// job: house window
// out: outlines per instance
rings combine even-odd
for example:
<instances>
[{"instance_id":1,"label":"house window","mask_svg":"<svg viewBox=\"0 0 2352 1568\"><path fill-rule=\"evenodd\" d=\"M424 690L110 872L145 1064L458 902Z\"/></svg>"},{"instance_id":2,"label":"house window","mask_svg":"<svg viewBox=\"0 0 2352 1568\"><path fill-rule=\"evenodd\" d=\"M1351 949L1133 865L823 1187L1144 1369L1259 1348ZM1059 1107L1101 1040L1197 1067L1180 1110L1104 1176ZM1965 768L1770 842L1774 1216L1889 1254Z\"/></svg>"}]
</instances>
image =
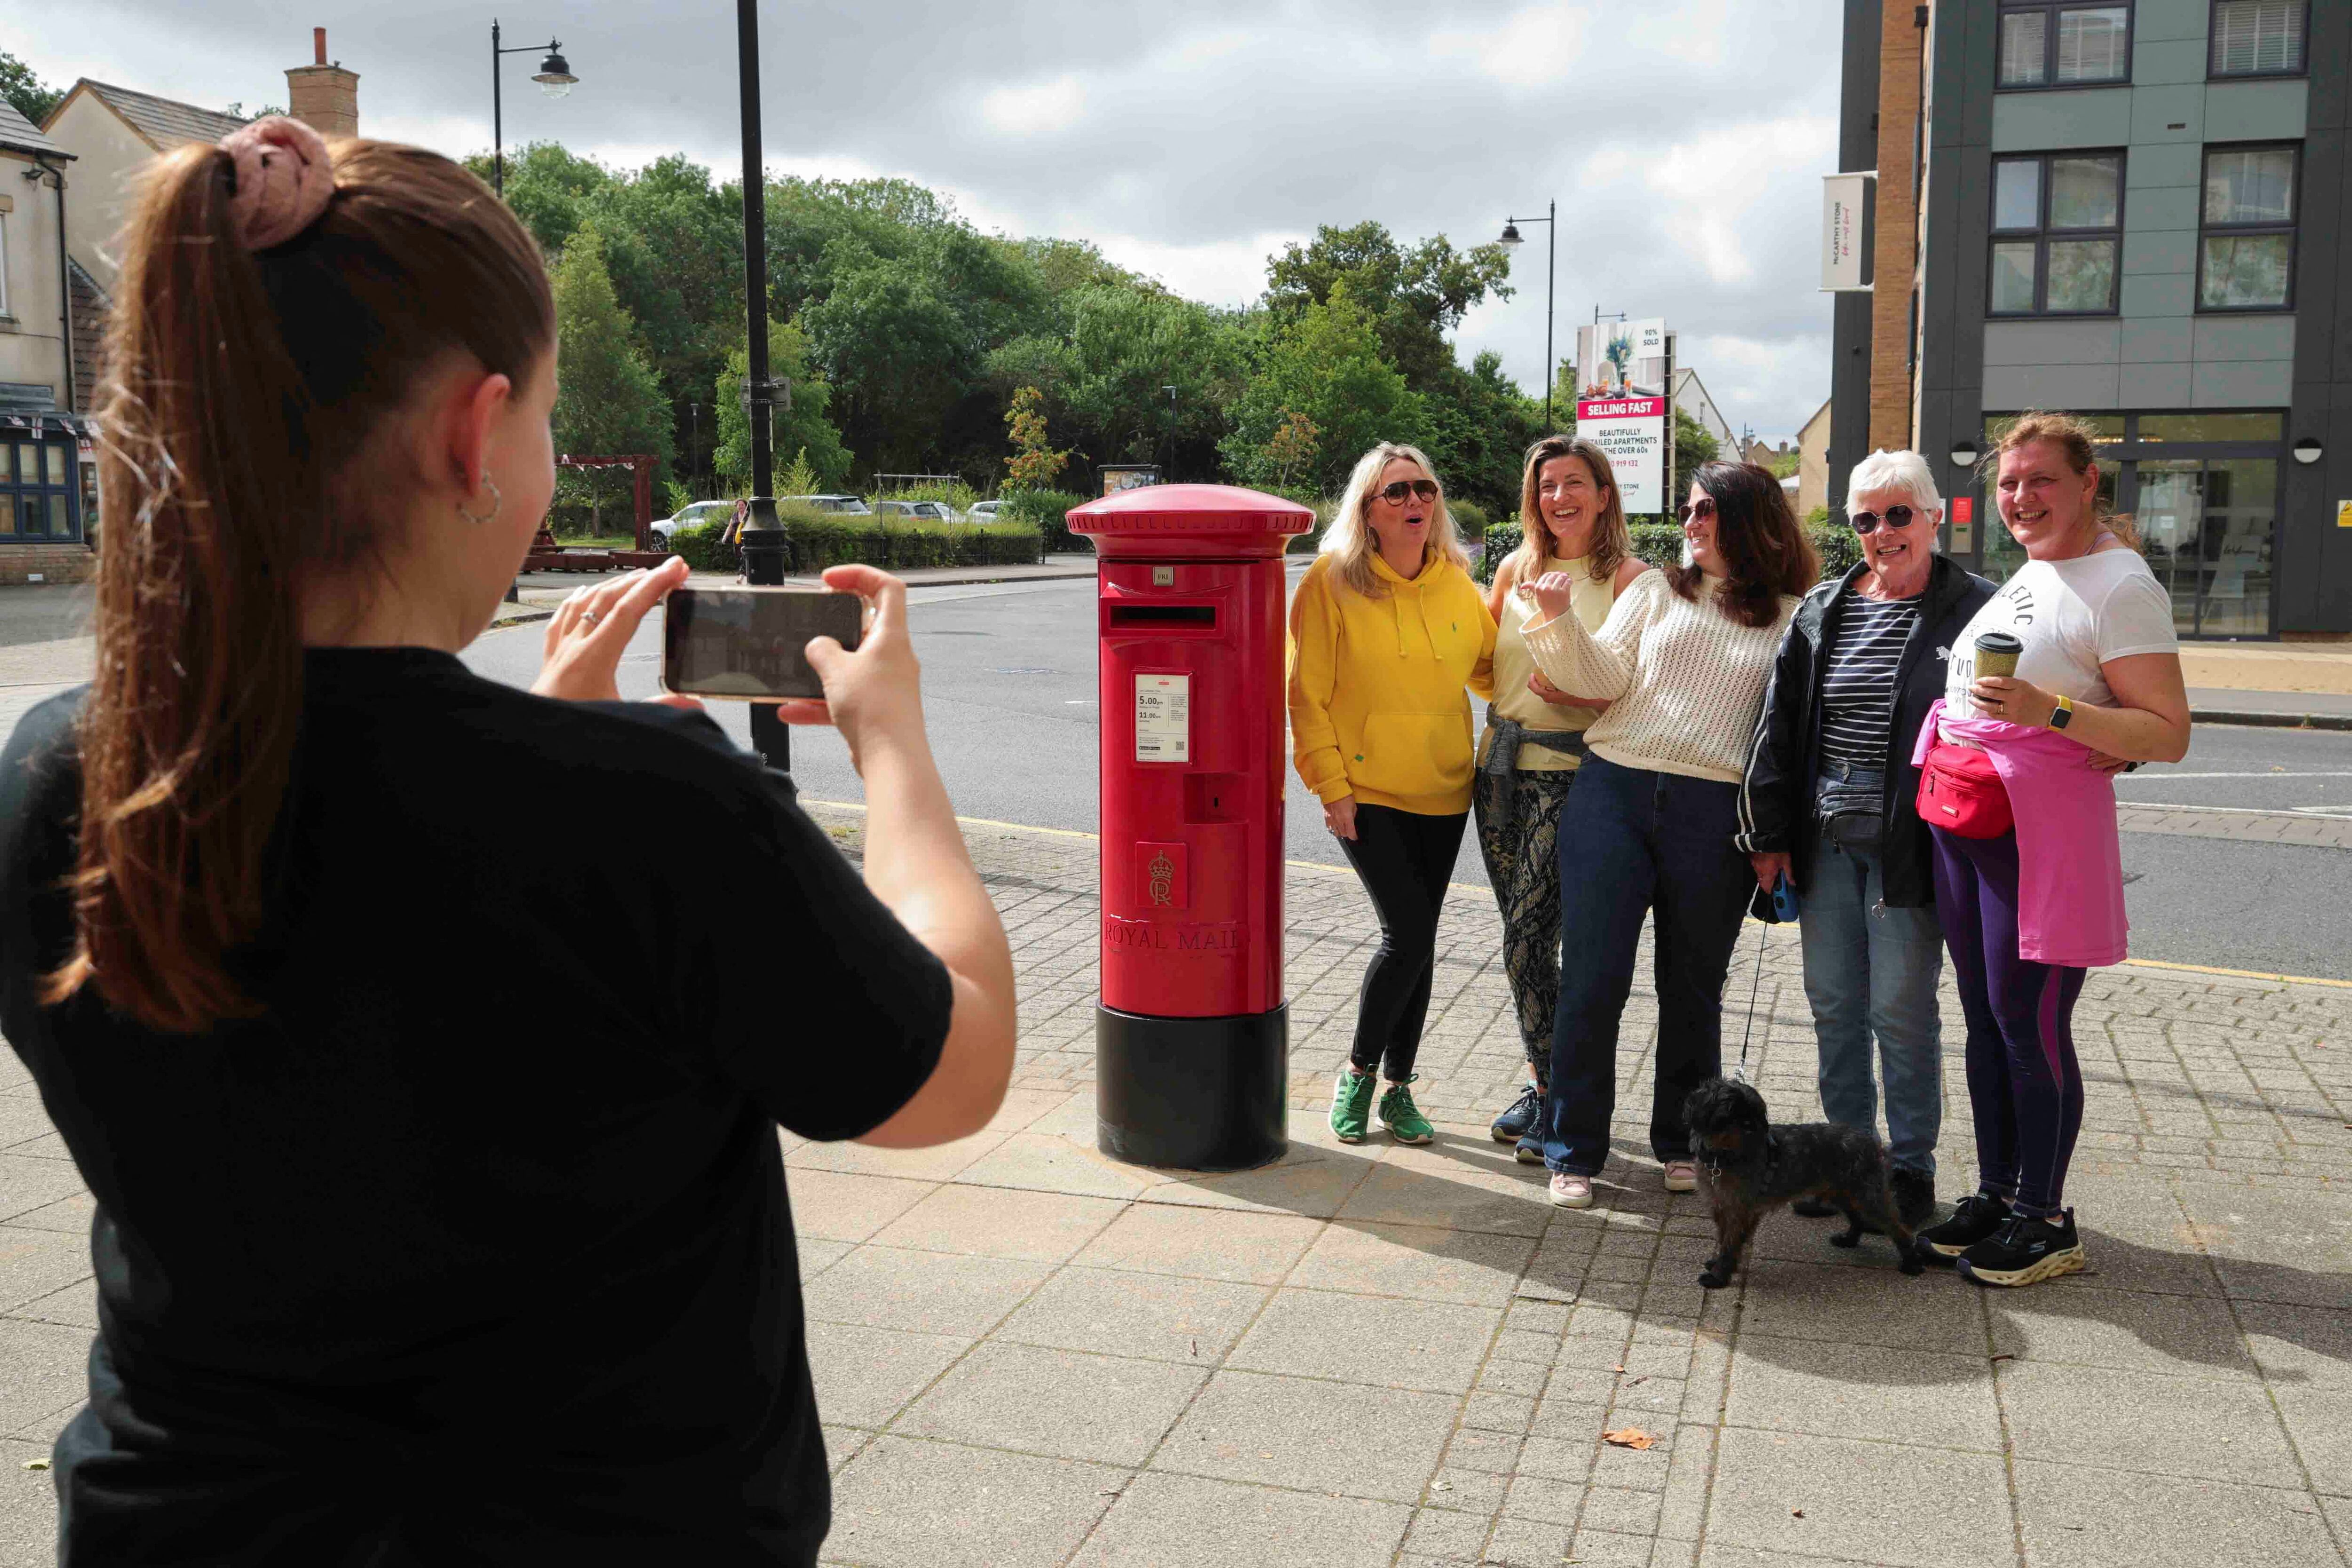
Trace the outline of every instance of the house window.
<instances>
[{"instance_id":1,"label":"house window","mask_svg":"<svg viewBox=\"0 0 2352 1568\"><path fill-rule=\"evenodd\" d=\"M2291 307L2298 155L2294 146L2279 147L2213 147L2206 149L2199 268L2199 309L2207 311L2283 310Z\"/></svg>"},{"instance_id":2,"label":"house window","mask_svg":"<svg viewBox=\"0 0 2352 1568\"><path fill-rule=\"evenodd\" d=\"M2308 0L2216 0L2210 21L2210 76L2216 78L2302 74L2305 68L2305 51Z\"/></svg>"},{"instance_id":3,"label":"house window","mask_svg":"<svg viewBox=\"0 0 2352 1568\"><path fill-rule=\"evenodd\" d=\"M11 315L8 295L8 275L7 215L0 212L0 319Z\"/></svg>"},{"instance_id":4,"label":"house window","mask_svg":"<svg viewBox=\"0 0 2352 1568\"><path fill-rule=\"evenodd\" d=\"M1994 160L1990 312L2007 316L2111 313L2116 310L2123 187L2123 156L2120 153L2053 154Z\"/></svg>"},{"instance_id":5,"label":"house window","mask_svg":"<svg viewBox=\"0 0 2352 1568\"><path fill-rule=\"evenodd\" d=\"M77 480L71 438L45 438L18 432L0 431L0 542L77 539L79 535L71 498Z\"/></svg>"},{"instance_id":6,"label":"house window","mask_svg":"<svg viewBox=\"0 0 2352 1568\"><path fill-rule=\"evenodd\" d=\"M1998 86L2002 89L2065 88L2125 83L2130 79L2131 7L2129 4L2007 3L2000 10Z\"/></svg>"}]
</instances>

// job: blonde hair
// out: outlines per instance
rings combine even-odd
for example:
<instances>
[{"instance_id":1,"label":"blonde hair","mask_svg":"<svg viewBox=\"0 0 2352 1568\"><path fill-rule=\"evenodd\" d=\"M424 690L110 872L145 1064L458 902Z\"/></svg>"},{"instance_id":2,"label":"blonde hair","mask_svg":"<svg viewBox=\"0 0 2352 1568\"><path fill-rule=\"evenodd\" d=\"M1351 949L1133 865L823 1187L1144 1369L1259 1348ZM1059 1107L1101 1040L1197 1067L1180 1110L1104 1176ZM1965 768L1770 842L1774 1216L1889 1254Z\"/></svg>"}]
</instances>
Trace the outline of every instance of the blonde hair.
<instances>
[{"instance_id":1,"label":"blonde hair","mask_svg":"<svg viewBox=\"0 0 2352 1568\"><path fill-rule=\"evenodd\" d=\"M1499 569L1528 582L1541 571L1550 553L1551 537L1538 510L1539 472L1546 462L1573 457L1584 462L1593 481L1607 492L1596 524L1588 559L1590 578L1596 583L1609 582L1633 552L1630 533L1613 469L1606 452L1590 438L1555 434L1541 437L1528 447L1524 460L1520 508L1521 542Z\"/></svg>"},{"instance_id":2,"label":"blonde hair","mask_svg":"<svg viewBox=\"0 0 2352 1568\"><path fill-rule=\"evenodd\" d=\"M2072 414L2029 410L2005 427L1980 467L1984 478L1997 479L1999 460L2004 455L2037 442L2050 442L2061 447L2070 469L2078 476L2085 476L2095 462L2099 431L2092 423ZM2106 510L2095 488L2090 501L2097 525L2137 551L2142 547L2134 519Z\"/></svg>"},{"instance_id":3,"label":"blonde hair","mask_svg":"<svg viewBox=\"0 0 2352 1568\"><path fill-rule=\"evenodd\" d=\"M1440 489L1426 548L1467 572L1470 562L1445 500L1443 485L1426 455L1412 445L1382 442L1365 453L1354 466L1319 547L1320 552L1333 558L1332 575L1366 598L1384 596L1388 590L1376 574L1370 561L1378 544L1367 515L1386 464L1402 458L1414 463Z\"/></svg>"}]
</instances>

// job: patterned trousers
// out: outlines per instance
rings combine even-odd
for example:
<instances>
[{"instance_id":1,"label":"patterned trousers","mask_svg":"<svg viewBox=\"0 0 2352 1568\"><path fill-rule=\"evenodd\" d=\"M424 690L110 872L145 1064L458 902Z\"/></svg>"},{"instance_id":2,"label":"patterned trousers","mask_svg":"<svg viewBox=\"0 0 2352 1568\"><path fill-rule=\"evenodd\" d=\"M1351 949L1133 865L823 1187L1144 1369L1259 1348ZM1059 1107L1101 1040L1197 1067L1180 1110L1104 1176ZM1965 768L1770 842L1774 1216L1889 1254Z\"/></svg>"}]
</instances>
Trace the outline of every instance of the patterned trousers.
<instances>
[{"instance_id":1,"label":"patterned trousers","mask_svg":"<svg viewBox=\"0 0 2352 1568\"><path fill-rule=\"evenodd\" d=\"M1561 921L1557 834L1562 808L1576 777L1574 771L1518 771L1514 778L1499 781L1483 769L1476 776L1474 798L1478 843L1503 921L1505 964L1531 1075L1540 1086L1548 1079L1555 1016L1560 986L1559 952Z\"/></svg>"}]
</instances>

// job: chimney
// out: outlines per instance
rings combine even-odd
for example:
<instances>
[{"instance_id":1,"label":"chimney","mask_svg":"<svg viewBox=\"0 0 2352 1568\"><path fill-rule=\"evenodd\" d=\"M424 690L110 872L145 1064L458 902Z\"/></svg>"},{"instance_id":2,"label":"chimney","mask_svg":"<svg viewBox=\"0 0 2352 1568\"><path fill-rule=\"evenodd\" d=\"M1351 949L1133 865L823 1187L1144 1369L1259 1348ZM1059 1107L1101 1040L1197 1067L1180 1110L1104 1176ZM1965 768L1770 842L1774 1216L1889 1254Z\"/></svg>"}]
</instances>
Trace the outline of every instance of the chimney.
<instances>
[{"instance_id":1,"label":"chimney","mask_svg":"<svg viewBox=\"0 0 2352 1568\"><path fill-rule=\"evenodd\" d=\"M347 137L358 135L356 92L357 74L328 60L325 27L314 27L314 64L287 69L289 111L293 118L305 121L325 137Z\"/></svg>"}]
</instances>

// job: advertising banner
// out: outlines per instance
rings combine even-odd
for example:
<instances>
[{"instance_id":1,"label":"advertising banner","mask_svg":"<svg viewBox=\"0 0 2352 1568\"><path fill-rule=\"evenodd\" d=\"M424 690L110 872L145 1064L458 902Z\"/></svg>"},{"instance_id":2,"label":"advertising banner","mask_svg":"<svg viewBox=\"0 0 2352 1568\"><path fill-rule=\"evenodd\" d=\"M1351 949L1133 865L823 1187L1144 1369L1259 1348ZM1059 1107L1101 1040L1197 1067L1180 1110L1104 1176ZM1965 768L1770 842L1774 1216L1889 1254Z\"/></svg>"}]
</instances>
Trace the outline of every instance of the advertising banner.
<instances>
[{"instance_id":1,"label":"advertising banner","mask_svg":"<svg viewBox=\"0 0 2352 1568\"><path fill-rule=\"evenodd\" d=\"M1666 392L1666 329L1663 318L1580 325L1576 330L1576 362L1580 399L1593 399L1664 396Z\"/></svg>"},{"instance_id":2,"label":"advertising banner","mask_svg":"<svg viewBox=\"0 0 2352 1568\"><path fill-rule=\"evenodd\" d=\"M1872 291L1873 283L1872 254L1874 249L1874 174L1857 173L1824 176L1822 289L1825 291Z\"/></svg>"},{"instance_id":3,"label":"advertising banner","mask_svg":"<svg viewBox=\"0 0 2352 1568\"><path fill-rule=\"evenodd\" d=\"M1576 407L1576 433L1597 443L1609 456L1626 514L1661 514L1670 510L1664 500L1668 404L1663 396L1580 399Z\"/></svg>"}]
</instances>

